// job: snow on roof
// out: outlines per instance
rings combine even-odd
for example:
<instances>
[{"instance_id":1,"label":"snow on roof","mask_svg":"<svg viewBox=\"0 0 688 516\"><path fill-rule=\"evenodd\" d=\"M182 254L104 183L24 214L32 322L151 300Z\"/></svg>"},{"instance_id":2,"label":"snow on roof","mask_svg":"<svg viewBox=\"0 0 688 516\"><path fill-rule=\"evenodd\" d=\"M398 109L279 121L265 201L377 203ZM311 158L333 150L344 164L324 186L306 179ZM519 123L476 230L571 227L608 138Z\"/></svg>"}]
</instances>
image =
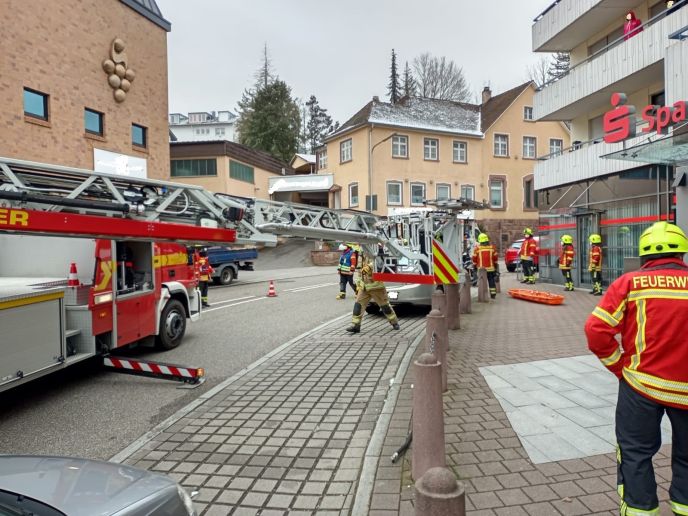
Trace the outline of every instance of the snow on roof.
<instances>
[{"instance_id":1,"label":"snow on roof","mask_svg":"<svg viewBox=\"0 0 688 516\"><path fill-rule=\"evenodd\" d=\"M374 124L379 124L410 128L478 136L483 136L481 129L480 106L476 105L449 101L416 97L401 100L395 105L388 103L373 102L368 122Z\"/></svg>"},{"instance_id":2,"label":"snow on roof","mask_svg":"<svg viewBox=\"0 0 688 516\"><path fill-rule=\"evenodd\" d=\"M296 153L296 156L300 157L300 158L309 163L315 163L316 161L316 156L312 154L306 154Z\"/></svg>"}]
</instances>

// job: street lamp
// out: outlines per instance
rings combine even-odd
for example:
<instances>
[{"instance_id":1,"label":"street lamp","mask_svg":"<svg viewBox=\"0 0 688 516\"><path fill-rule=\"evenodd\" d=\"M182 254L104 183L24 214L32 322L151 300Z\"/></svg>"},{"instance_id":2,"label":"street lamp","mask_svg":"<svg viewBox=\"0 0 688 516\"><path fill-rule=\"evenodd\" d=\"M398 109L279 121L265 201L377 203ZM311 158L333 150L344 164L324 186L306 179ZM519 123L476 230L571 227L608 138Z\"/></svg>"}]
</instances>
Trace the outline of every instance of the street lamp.
<instances>
[{"instance_id":1,"label":"street lamp","mask_svg":"<svg viewBox=\"0 0 688 516\"><path fill-rule=\"evenodd\" d=\"M383 143L396 136L401 136L395 132L381 140L375 144L371 146L372 142L372 131L373 127L371 127L369 134L369 148L368 175L368 195L366 201L366 210L372 212L373 204L372 179L373 171L373 164L372 160L373 156L374 149Z\"/></svg>"}]
</instances>

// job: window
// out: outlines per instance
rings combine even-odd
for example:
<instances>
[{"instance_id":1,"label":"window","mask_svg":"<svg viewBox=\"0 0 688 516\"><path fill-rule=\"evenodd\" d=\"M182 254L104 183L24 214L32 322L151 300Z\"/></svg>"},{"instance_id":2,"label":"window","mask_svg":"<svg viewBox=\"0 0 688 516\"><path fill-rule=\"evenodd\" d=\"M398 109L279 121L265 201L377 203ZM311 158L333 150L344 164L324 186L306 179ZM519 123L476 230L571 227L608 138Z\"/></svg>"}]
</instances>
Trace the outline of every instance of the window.
<instances>
[{"instance_id":1,"label":"window","mask_svg":"<svg viewBox=\"0 0 688 516\"><path fill-rule=\"evenodd\" d=\"M437 139L425 138L424 141L424 160L438 160L438 152L439 142Z\"/></svg>"},{"instance_id":2,"label":"window","mask_svg":"<svg viewBox=\"0 0 688 516\"><path fill-rule=\"evenodd\" d=\"M319 164L318 166L319 170L323 170L327 168L328 164L327 149L323 149L319 154Z\"/></svg>"},{"instance_id":3,"label":"window","mask_svg":"<svg viewBox=\"0 0 688 516\"><path fill-rule=\"evenodd\" d=\"M136 124L132 124L132 143L134 146L143 147L143 148L147 147L147 128Z\"/></svg>"},{"instance_id":4,"label":"window","mask_svg":"<svg viewBox=\"0 0 688 516\"><path fill-rule=\"evenodd\" d=\"M48 102L49 96L46 94L26 88L24 88L24 115L47 121L49 119Z\"/></svg>"},{"instance_id":5,"label":"window","mask_svg":"<svg viewBox=\"0 0 688 516\"><path fill-rule=\"evenodd\" d=\"M475 189L473 185L462 185L461 188L461 193L460 197L464 199L473 200L475 199Z\"/></svg>"},{"instance_id":6,"label":"window","mask_svg":"<svg viewBox=\"0 0 688 516\"><path fill-rule=\"evenodd\" d=\"M606 48L610 44L620 39L624 35L623 32L624 29L622 25L608 34L608 35L602 38L596 42L592 45L588 47L588 57Z\"/></svg>"},{"instance_id":7,"label":"window","mask_svg":"<svg viewBox=\"0 0 688 516\"><path fill-rule=\"evenodd\" d=\"M501 157L508 157L509 155L508 135L498 134L494 134L494 156Z\"/></svg>"},{"instance_id":8,"label":"window","mask_svg":"<svg viewBox=\"0 0 688 516\"><path fill-rule=\"evenodd\" d=\"M185 159L183 160L171 160L171 176L174 177L211 176L217 176L216 159Z\"/></svg>"},{"instance_id":9,"label":"window","mask_svg":"<svg viewBox=\"0 0 688 516\"><path fill-rule=\"evenodd\" d=\"M402 205L402 183L395 181L387 182L387 205Z\"/></svg>"},{"instance_id":10,"label":"window","mask_svg":"<svg viewBox=\"0 0 688 516\"><path fill-rule=\"evenodd\" d=\"M532 175L531 175L524 178L523 184L524 192L524 209L537 209L538 205L537 194L534 188L534 180Z\"/></svg>"},{"instance_id":11,"label":"window","mask_svg":"<svg viewBox=\"0 0 688 516\"><path fill-rule=\"evenodd\" d=\"M552 155L558 155L562 153L563 149L563 140L561 139L550 139L550 143L549 152Z\"/></svg>"},{"instance_id":12,"label":"window","mask_svg":"<svg viewBox=\"0 0 688 516\"><path fill-rule=\"evenodd\" d=\"M462 141L453 141L453 162L458 163L467 163L467 143Z\"/></svg>"},{"instance_id":13,"label":"window","mask_svg":"<svg viewBox=\"0 0 688 516\"><path fill-rule=\"evenodd\" d=\"M603 115L590 119L588 123L589 127L589 136L590 140L600 140L604 137L603 119Z\"/></svg>"},{"instance_id":14,"label":"window","mask_svg":"<svg viewBox=\"0 0 688 516\"><path fill-rule=\"evenodd\" d=\"M523 159L536 159L536 137L524 136L523 139Z\"/></svg>"},{"instance_id":15,"label":"window","mask_svg":"<svg viewBox=\"0 0 688 516\"><path fill-rule=\"evenodd\" d=\"M352 160L352 139L341 141L340 146L340 162L342 163L347 162Z\"/></svg>"},{"instance_id":16,"label":"window","mask_svg":"<svg viewBox=\"0 0 688 516\"><path fill-rule=\"evenodd\" d=\"M230 178L250 183L254 183L254 168L234 161L230 160Z\"/></svg>"},{"instance_id":17,"label":"window","mask_svg":"<svg viewBox=\"0 0 688 516\"><path fill-rule=\"evenodd\" d=\"M504 195L505 183L504 179L498 178L491 178L489 182L490 198L490 207L493 209L505 209L505 202Z\"/></svg>"},{"instance_id":18,"label":"window","mask_svg":"<svg viewBox=\"0 0 688 516\"><path fill-rule=\"evenodd\" d=\"M225 128L215 128L215 135L218 136L224 136L225 134Z\"/></svg>"},{"instance_id":19,"label":"window","mask_svg":"<svg viewBox=\"0 0 688 516\"><path fill-rule=\"evenodd\" d=\"M533 107L531 106L525 106L524 109L524 120L528 121L532 121L534 120Z\"/></svg>"},{"instance_id":20,"label":"window","mask_svg":"<svg viewBox=\"0 0 688 516\"><path fill-rule=\"evenodd\" d=\"M425 200L425 183L411 183L410 189L411 197L411 205L423 205Z\"/></svg>"},{"instance_id":21,"label":"window","mask_svg":"<svg viewBox=\"0 0 688 516\"><path fill-rule=\"evenodd\" d=\"M408 136L393 136L392 141L392 157L397 158L408 158Z\"/></svg>"},{"instance_id":22,"label":"window","mask_svg":"<svg viewBox=\"0 0 688 516\"><path fill-rule=\"evenodd\" d=\"M451 185L447 184L436 184L436 200L449 200L451 197Z\"/></svg>"},{"instance_id":23,"label":"window","mask_svg":"<svg viewBox=\"0 0 688 516\"><path fill-rule=\"evenodd\" d=\"M359 192L358 183L351 183L349 186L349 207L357 207L359 204Z\"/></svg>"},{"instance_id":24,"label":"window","mask_svg":"<svg viewBox=\"0 0 688 516\"><path fill-rule=\"evenodd\" d=\"M103 123L104 114L97 111L85 108L84 113L84 124L86 133L103 136L104 132Z\"/></svg>"}]
</instances>

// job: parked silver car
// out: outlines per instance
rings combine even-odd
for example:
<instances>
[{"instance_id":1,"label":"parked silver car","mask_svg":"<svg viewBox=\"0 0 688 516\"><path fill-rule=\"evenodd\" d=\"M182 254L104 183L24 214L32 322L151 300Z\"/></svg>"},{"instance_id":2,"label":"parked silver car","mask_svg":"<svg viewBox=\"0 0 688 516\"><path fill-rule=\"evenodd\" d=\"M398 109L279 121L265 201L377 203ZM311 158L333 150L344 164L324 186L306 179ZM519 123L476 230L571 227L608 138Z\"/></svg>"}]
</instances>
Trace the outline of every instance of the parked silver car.
<instances>
[{"instance_id":1,"label":"parked silver car","mask_svg":"<svg viewBox=\"0 0 688 516\"><path fill-rule=\"evenodd\" d=\"M68 457L0 455L0 515L21 516L27 515L46 516L124 516L160 515L165 516L196 516L190 496L182 487L169 477L128 466L107 462Z\"/></svg>"}]
</instances>

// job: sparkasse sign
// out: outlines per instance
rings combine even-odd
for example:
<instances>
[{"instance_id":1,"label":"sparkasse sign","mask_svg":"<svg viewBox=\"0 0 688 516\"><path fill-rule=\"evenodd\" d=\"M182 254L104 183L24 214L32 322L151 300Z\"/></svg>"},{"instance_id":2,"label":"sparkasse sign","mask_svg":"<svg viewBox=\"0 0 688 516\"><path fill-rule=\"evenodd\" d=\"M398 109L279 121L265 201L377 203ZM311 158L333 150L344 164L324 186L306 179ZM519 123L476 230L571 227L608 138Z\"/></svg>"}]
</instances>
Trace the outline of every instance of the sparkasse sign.
<instances>
[{"instance_id":1,"label":"sparkasse sign","mask_svg":"<svg viewBox=\"0 0 688 516\"><path fill-rule=\"evenodd\" d=\"M614 108L606 113L603 118L604 142L609 143L617 143L636 136L636 131L639 121L636 115L636 106L627 105L628 99L624 93L613 93L611 99L611 103ZM640 131L647 133L667 134L669 128L681 122L686 121L687 115L686 101L679 101L670 106L647 105L643 108L640 119L648 124Z\"/></svg>"}]
</instances>

